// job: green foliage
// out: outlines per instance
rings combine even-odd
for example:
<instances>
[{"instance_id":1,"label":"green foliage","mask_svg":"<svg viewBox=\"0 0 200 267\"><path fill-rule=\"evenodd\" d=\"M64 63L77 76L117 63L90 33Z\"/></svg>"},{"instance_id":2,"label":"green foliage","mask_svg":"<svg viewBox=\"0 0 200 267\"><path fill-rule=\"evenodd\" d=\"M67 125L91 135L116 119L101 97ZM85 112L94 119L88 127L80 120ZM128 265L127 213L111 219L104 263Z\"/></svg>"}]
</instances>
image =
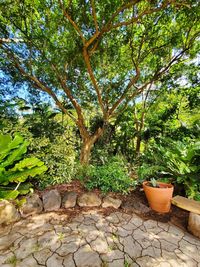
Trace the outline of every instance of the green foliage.
<instances>
[{"instance_id":1,"label":"green foliage","mask_svg":"<svg viewBox=\"0 0 200 267\"><path fill-rule=\"evenodd\" d=\"M17 124L10 124L3 128L4 133L9 133L14 131L20 132L23 137L29 141L29 145L27 153L30 158L35 157L41 160L48 168L46 172L40 175L39 179L34 179L34 185L43 188L49 185L64 183L71 181L74 175L75 159L77 155L76 143L77 141L76 136L74 133L74 124L68 117L59 112L55 112L48 104L43 105L34 103L36 104L31 108L32 112L28 113L24 112L22 120L19 120Z\"/></svg>"},{"instance_id":2,"label":"green foliage","mask_svg":"<svg viewBox=\"0 0 200 267\"><path fill-rule=\"evenodd\" d=\"M133 160L136 141L141 139L142 147L147 146L150 139L157 140L160 135L182 138L186 135L190 136L199 133L188 126L182 118L180 112L185 106L178 104L187 101L177 97L178 91L183 89L174 82L181 79L191 84L187 90L191 91L193 87L197 88L190 95L186 104L193 108L199 103L198 98L198 74L195 66L198 51L199 41L198 4L193 0L182 3L178 1L93 1L60 1L38 1L2 0L0 4L0 67L3 71L0 75L1 83L5 88L0 90L6 92L7 87L12 87L12 95L17 91L26 97L28 88L33 98L37 99L37 93L40 92L41 100L47 103L50 97L53 108L46 110L37 105L40 101L29 101L32 105L31 109L32 115L24 114L23 118L24 122L23 126L30 136L31 148L28 152L31 156L36 156L47 164L49 170L40 181L40 186L68 181L73 175L76 137L71 129L65 138L66 128L56 119L60 115L52 104L53 100L58 108L69 115L64 118L66 125L70 123L68 118L73 117L74 125L78 126L82 139L95 133L98 127L106 127L109 123L110 129L102 139L94 159L99 155L99 150L105 149L105 138L108 146L107 154L123 153L129 160ZM150 86L155 95L146 102L152 103L158 96L163 94L163 99L159 98L155 106L151 109L150 105L138 104L134 121L132 105L146 98L140 95L146 92ZM6 114L14 119L16 114L11 113L15 110L12 106L4 108ZM173 101L169 98L165 101L166 96L176 88ZM150 110L149 114L142 120L143 109ZM21 101L19 112L28 109ZM10 94L3 97L4 104L10 98ZM130 111L121 116L122 112L128 107ZM103 162L105 158L99 157L96 161ZM162 90L165 84L166 94ZM96 113L91 118L91 111ZM1 126L6 127L5 120ZM196 129L200 126L195 122ZM114 136L113 142L109 140ZM186 91L185 98L189 95ZM187 76L185 70L189 70Z\"/></svg>"},{"instance_id":3,"label":"green foliage","mask_svg":"<svg viewBox=\"0 0 200 267\"><path fill-rule=\"evenodd\" d=\"M104 165L98 165L80 166L77 173L76 177L84 182L84 186L88 189L90 190L96 188L100 189L101 191L105 193L111 191L116 192L120 192L125 194L128 193L131 187L132 183L132 181L128 174L128 170L127 169L123 158L119 156L117 156L110 158Z\"/></svg>"},{"instance_id":4,"label":"green foliage","mask_svg":"<svg viewBox=\"0 0 200 267\"><path fill-rule=\"evenodd\" d=\"M157 182L155 178L151 178L150 183L153 187L157 187Z\"/></svg>"},{"instance_id":5,"label":"green foliage","mask_svg":"<svg viewBox=\"0 0 200 267\"><path fill-rule=\"evenodd\" d=\"M153 177L154 178L150 178L150 181L148 183L149 186L157 188L160 188L159 182L165 183L169 184L167 183L171 183L170 179L166 178L159 178L159 180L157 180L157 179Z\"/></svg>"},{"instance_id":6,"label":"green foliage","mask_svg":"<svg viewBox=\"0 0 200 267\"><path fill-rule=\"evenodd\" d=\"M40 188L44 188L49 185L53 185L58 184L69 182L73 177L74 173L75 159L77 154L75 144L76 140L74 134L74 125L67 115L66 117L61 113L56 113L47 105L39 105L34 109L34 113L26 117L24 124L25 127L28 127L30 136L29 154L34 156L38 158L43 161L48 168L47 172L40 176L40 179L38 180L38 184Z\"/></svg>"},{"instance_id":7,"label":"green foliage","mask_svg":"<svg viewBox=\"0 0 200 267\"><path fill-rule=\"evenodd\" d=\"M0 66L14 86L17 81L23 85L24 95L26 95L25 88L31 89L31 95L38 90L53 100L57 106L72 117L78 126L83 139L87 134L94 133L98 126L104 125L123 111L135 97L147 89L148 85L153 84L152 88L168 75L176 77L176 72L169 72L172 67L182 64L182 69L191 63L190 59L194 59L198 52L199 31L198 14L198 5L193 1L186 1L187 4L175 1L93 1L59 1L51 1L47 0L39 1L2 0L0 12L0 34L1 38L0 47ZM94 108L97 114L100 113L99 119L93 122L93 127L87 124L87 114ZM117 146L121 148L122 152L127 150L124 144L130 135L123 134L123 129L119 135ZM173 107L162 116L173 115L177 107ZM76 115L71 113L70 106L76 108ZM9 82L4 81L5 87L10 86ZM49 128L43 127L44 133ZM34 126L31 131L36 133Z\"/></svg>"},{"instance_id":8,"label":"green foliage","mask_svg":"<svg viewBox=\"0 0 200 267\"><path fill-rule=\"evenodd\" d=\"M20 136L22 135L16 134L13 140L10 135L2 135L1 133L0 138L0 185L1 187L0 198L13 199L17 197L20 193L25 194L28 192L31 185L26 183L25 187L21 186L20 184L26 181L30 177L34 177L43 173L47 170L47 168L42 161L34 157L26 158L22 159L23 155L27 152L27 147L29 143ZM11 185L16 184L13 186Z\"/></svg>"},{"instance_id":9,"label":"green foliage","mask_svg":"<svg viewBox=\"0 0 200 267\"><path fill-rule=\"evenodd\" d=\"M44 188L49 185L53 185L57 184L66 183L71 181L74 175L75 162L76 152L74 148L73 144L68 143L64 135L57 135L52 142L47 138L43 137L37 138L32 139L31 143L30 152L35 156L36 156L42 160L48 168L48 171L40 176L40 179L38 180L40 188Z\"/></svg>"},{"instance_id":10,"label":"green foliage","mask_svg":"<svg viewBox=\"0 0 200 267\"><path fill-rule=\"evenodd\" d=\"M23 141L23 139L20 135L16 135L13 140L12 140L11 136L7 135L0 135L0 150L1 148L0 155L0 168L3 172L3 168L4 168L11 165L16 161L20 159L23 154L26 153L27 149L28 143L27 141Z\"/></svg>"},{"instance_id":11,"label":"green foliage","mask_svg":"<svg viewBox=\"0 0 200 267\"><path fill-rule=\"evenodd\" d=\"M16 267L18 262L19 261L15 255L11 256L10 257L6 259L5 264L8 264L14 266L12 267Z\"/></svg>"},{"instance_id":12,"label":"green foliage","mask_svg":"<svg viewBox=\"0 0 200 267\"><path fill-rule=\"evenodd\" d=\"M176 141L176 142L170 139L165 139L163 143L159 144L154 144L150 146L145 156L143 165L139 169L138 174L141 179L146 179L154 174L158 177L168 177L172 179L176 183L183 185L187 196L195 199L200 200L200 168L199 164L200 160L200 141L196 140L188 140L184 142Z\"/></svg>"}]
</instances>

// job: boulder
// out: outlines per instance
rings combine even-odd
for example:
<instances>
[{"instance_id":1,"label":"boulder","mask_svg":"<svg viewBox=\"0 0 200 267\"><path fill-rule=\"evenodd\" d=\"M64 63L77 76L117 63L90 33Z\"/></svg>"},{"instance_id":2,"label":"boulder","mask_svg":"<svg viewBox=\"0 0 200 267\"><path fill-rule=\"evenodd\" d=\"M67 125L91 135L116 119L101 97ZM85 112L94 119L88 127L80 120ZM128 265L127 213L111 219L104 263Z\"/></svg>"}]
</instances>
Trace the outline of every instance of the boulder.
<instances>
[{"instance_id":1,"label":"boulder","mask_svg":"<svg viewBox=\"0 0 200 267\"><path fill-rule=\"evenodd\" d=\"M75 192L65 192L63 196L62 202L62 206L65 208L71 208L75 206L76 204L77 197L77 193Z\"/></svg>"},{"instance_id":2,"label":"boulder","mask_svg":"<svg viewBox=\"0 0 200 267\"><path fill-rule=\"evenodd\" d=\"M116 199L109 196L106 196L103 200L102 208L103 206L103 208L112 207L116 209L117 209L121 206L122 202L120 199Z\"/></svg>"},{"instance_id":3,"label":"boulder","mask_svg":"<svg viewBox=\"0 0 200 267\"><path fill-rule=\"evenodd\" d=\"M20 209L20 210L22 217L27 217L27 216L39 213L43 210L43 204L40 198L37 194L33 194L31 195L30 195L26 197L26 201L22 206Z\"/></svg>"},{"instance_id":4,"label":"boulder","mask_svg":"<svg viewBox=\"0 0 200 267\"><path fill-rule=\"evenodd\" d=\"M57 189L53 190L51 190L44 193L43 198L42 196L44 209L46 211L54 211L59 209L61 205L61 196Z\"/></svg>"},{"instance_id":5,"label":"boulder","mask_svg":"<svg viewBox=\"0 0 200 267\"><path fill-rule=\"evenodd\" d=\"M195 236L199 238L200 238L200 215L192 212L191 211L189 215L188 226L188 230Z\"/></svg>"},{"instance_id":6,"label":"boulder","mask_svg":"<svg viewBox=\"0 0 200 267\"><path fill-rule=\"evenodd\" d=\"M20 219L20 215L19 213L13 204L6 200L2 200L1 202L0 200L0 225L3 224L7 224L15 222L19 220Z\"/></svg>"},{"instance_id":7,"label":"boulder","mask_svg":"<svg viewBox=\"0 0 200 267\"><path fill-rule=\"evenodd\" d=\"M81 207L89 207L100 206L101 204L101 200L95 193L89 192L90 193L85 193L81 195L78 199L78 205Z\"/></svg>"}]
</instances>

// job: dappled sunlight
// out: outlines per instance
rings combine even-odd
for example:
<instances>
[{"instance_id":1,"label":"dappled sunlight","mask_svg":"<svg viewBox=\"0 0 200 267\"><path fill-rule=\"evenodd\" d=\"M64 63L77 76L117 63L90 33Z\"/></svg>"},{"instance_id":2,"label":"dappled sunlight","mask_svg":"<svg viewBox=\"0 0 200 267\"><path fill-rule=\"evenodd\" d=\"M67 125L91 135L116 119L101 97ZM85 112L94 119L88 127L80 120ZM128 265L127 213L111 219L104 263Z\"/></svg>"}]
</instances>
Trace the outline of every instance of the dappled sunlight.
<instances>
[{"instance_id":1,"label":"dappled sunlight","mask_svg":"<svg viewBox=\"0 0 200 267\"><path fill-rule=\"evenodd\" d=\"M7 262L17 262L18 266L40 266L38 265L55 266L90 266L94 267L109 266L113 267L118 266L124 267L127 264L133 264L146 267L159 266L174 266L178 265L182 267L195 266L200 262L200 256L199 252L200 246L200 240L193 237L179 228L170 224L161 223L151 220L143 220L135 214L130 215L119 212L114 212L106 216L94 211L83 211L71 220L67 220L67 216L53 212L33 216L16 223L11 227L5 227L5 232L8 235L0 237L0 248L2 256L0 258L0 264Z\"/></svg>"}]
</instances>

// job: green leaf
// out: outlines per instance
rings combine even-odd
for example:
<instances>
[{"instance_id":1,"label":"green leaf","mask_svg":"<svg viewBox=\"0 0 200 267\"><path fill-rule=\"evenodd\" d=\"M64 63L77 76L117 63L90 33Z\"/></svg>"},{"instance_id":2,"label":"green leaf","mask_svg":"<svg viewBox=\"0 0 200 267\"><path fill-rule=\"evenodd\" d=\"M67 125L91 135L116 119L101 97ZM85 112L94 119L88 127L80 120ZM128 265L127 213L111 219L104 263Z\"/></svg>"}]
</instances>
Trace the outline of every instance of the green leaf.
<instances>
[{"instance_id":1,"label":"green leaf","mask_svg":"<svg viewBox=\"0 0 200 267\"><path fill-rule=\"evenodd\" d=\"M16 161L20 159L23 154L26 153L27 149L28 143L27 141L24 141L23 144L22 144L17 148L11 151L11 154L7 156L6 160L1 163L0 165L1 169L3 166L4 168L12 164Z\"/></svg>"},{"instance_id":2,"label":"green leaf","mask_svg":"<svg viewBox=\"0 0 200 267\"><path fill-rule=\"evenodd\" d=\"M32 185L30 183L25 185L21 184L20 185L16 191L16 183L24 182L30 177L34 177L41 174L47 170L47 168L42 161L35 157L26 158L20 161L21 157L27 150L28 142L23 140L23 139L20 135L16 135L12 141L11 137L1 135L1 141L3 144L4 150L2 154L3 155L0 161L0 181L1 189L1 193L0 198L9 198L11 199L15 197L20 194L26 194L29 192ZM14 166L12 165L17 162ZM15 183L14 184L9 183Z\"/></svg>"},{"instance_id":3,"label":"green leaf","mask_svg":"<svg viewBox=\"0 0 200 267\"><path fill-rule=\"evenodd\" d=\"M2 160L11 153L11 150L16 149L19 145L23 143L23 138L18 134L16 134L13 140L12 140L11 136L7 135L0 135L0 161Z\"/></svg>"},{"instance_id":4,"label":"green leaf","mask_svg":"<svg viewBox=\"0 0 200 267\"><path fill-rule=\"evenodd\" d=\"M40 166L37 166L30 169L25 169L21 171L11 172L13 171L8 172L6 175L6 177L7 181L12 182L24 182L29 177L34 177L41 174L47 170L47 167L44 165Z\"/></svg>"},{"instance_id":5,"label":"green leaf","mask_svg":"<svg viewBox=\"0 0 200 267\"><path fill-rule=\"evenodd\" d=\"M7 149L8 145L11 141L12 139L10 135L4 135L0 134L0 152L1 154L3 150Z\"/></svg>"},{"instance_id":6,"label":"green leaf","mask_svg":"<svg viewBox=\"0 0 200 267\"><path fill-rule=\"evenodd\" d=\"M24 168L30 169L37 166L41 166L44 165L44 162L43 162L37 158L33 157L29 158L27 158L20 161L19 163L15 164L15 165L11 170L10 168L10 172L23 171Z\"/></svg>"},{"instance_id":7,"label":"green leaf","mask_svg":"<svg viewBox=\"0 0 200 267\"><path fill-rule=\"evenodd\" d=\"M0 199L4 199L11 200L16 199L19 194L19 191L15 190L11 191L7 190L9 191L0 191Z\"/></svg>"}]
</instances>

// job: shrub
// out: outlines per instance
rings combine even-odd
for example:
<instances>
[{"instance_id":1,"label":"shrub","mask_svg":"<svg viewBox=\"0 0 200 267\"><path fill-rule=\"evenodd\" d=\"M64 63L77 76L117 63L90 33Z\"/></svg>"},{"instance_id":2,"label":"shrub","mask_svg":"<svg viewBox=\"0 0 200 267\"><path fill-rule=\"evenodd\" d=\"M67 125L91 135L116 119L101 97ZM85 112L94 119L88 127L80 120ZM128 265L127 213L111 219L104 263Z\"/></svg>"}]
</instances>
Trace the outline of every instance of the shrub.
<instances>
[{"instance_id":1,"label":"shrub","mask_svg":"<svg viewBox=\"0 0 200 267\"><path fill-rule=\"evenodd\" d=\"M176 183L183 185L187 196L196 200L200 200L200 168L199 164L200 160L200 141L196 140L190 140L183 142L176 142L168 138L168 141L163 144L155 144L149 148L144 161L142 165L138 170L138 174L141 179L146 179L152 176L162 177L164 176L172 179Z\"/></svg>"},{"instance_id":2,"label":"shrub","mask_svg":"<svg viewBox=\"0 0 200 267\"><path fill-rule=\"evenodd\" d=\"M30 113L25 112L22 119L20 119L15 123L6 124L3 129L4 133L20 132L24 139L29 140L29 144L27 153L29 157L36 157L45 163L48 168L46 172L39 176L37 180L34 180L34 185L43 188L51 185L70 182L74 175L75 159L77 155L76 138L74 131L74 123L66 116L56 110L52 110L52 108L47 105L38 104L33 106Z\"/></svg>"},{"instance_id":3,"label":"shrub","mask_svg":"<svg viewBox=\"0 0 200 267\"><path fill-rule=\"evenodd\" d=\"M108 160L105 164L101 165L90 165L86 167L87 166L79 166L79 171L78 169L77 177L84 182L85 187L90 190L96 188L100 189L101 191L105 193L111 191L115 192L128 193L131 187L132 183L132 181L129 176L128 173L125 163L122 157L116 156Z\"/></svg>"},{"instance_id":4,"label":"shrub","mask_svg":"<svg viewBox=\"0 0 200 267\"><path fill-rule=\"evenodd\" d=\"M37 138L32 139L31 144L31 149L30 153L35 156L36 156L42 160L48 168L48 171L40 176L40 179L38 180L38 184L40 188L44 188L49 185L61 184L62 183L70 182L74 176L75 161L76 153L73 144L68 144L63 135L59 135L52 141L48 138L43 137Z\"/></svg>"}]
</instances>

